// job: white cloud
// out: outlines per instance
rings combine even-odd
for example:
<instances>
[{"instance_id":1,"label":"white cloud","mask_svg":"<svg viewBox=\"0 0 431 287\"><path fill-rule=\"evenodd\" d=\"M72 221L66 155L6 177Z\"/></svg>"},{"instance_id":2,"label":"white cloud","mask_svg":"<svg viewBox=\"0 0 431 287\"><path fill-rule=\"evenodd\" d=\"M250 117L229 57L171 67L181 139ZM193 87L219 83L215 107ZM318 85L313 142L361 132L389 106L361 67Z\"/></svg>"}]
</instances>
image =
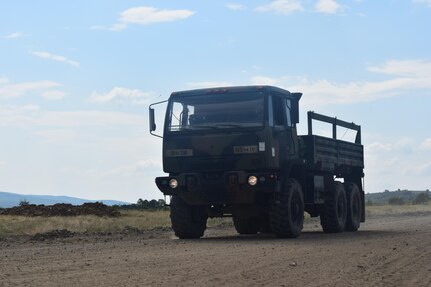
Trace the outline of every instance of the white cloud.
<instances>
[{"instance_id":1,"label":"white cloud","mask_svg":"<svg viewBox=\"0 0 431 287\"><path fill-rule=\"evenodd\" d=\"M348 104L358 102L367 102L398 95L400 89L407 88L414 85L413 81L406 79L396 79L379 82L357 82L341 83L331 82L327 80L323 80L311 81L307 79L303 79L299 84L294 84L290 86L291 89L301 91L305 94L307 94L306 102L309 103L313 102L320 105L329 104Z\"/></svg>"},{"instance_id":2,"label":"white cloud","mask_svg":"<svg viewBox=\"0 0 431 287\"><path fill-rule=\"evenodd\" d=\"M135 170L138 171L146 171L150 168L155 168L162 169L162 164L159 160L145 159L147 160L142 160L138 162L135 166Z\"/></svg>"},{"instance_id":3,"label":"white cloud","mask_svg":"<svg viewBox=\"0 0 431 287\"><path fill-rule=\"evenodd\" d=\"M365 148L366 152L371 153L380 154L383 152L391 152L398 153L403 152L407 154L407 153L412 151L416 149L416 145L417 145L413 139L409 138L401 138L396 140L392 139L386 139L378 141L375 141L366 145Z\"/></svg>"},{"instance_id":4,"label":"white cloud","mask_svg":"<svg viewBox=\"0 0 431 287\"><path fill-rule=\"evenodd\" d=\"M5 84L9 82L9 79L5 77L0 77L0 85L3 84Z\"/></svg>"},{"instance_id":5,"label":"white cloud","mask_svg":"<svg viewBox=\"0 0 431 287\"><path fill-rule=\"evenodd\" d=\"M0 106L0 126L26 126L31 120L30 116L37 112L40 108L35 105L29 105L17 106L7 105L5 106Z\"/></svg>"},{"instance_id":6,"label":"white cloud","mask_svg":"<svg viewBox=\"0 0 431 287\"><path fill-rule=\"evenodd\" d=\"M61 91L55 90L50 90L42 93L42 97L49 100L60 100L64 98L65 97L65 93Z\"/></svg>"},{"instance_id":7,"label":"white cloud","mask_svg":"<svg viewBox=\"0 0 431 287\"><path fill-rule=\"evenodd\" d=\"M101 94L97 92L93 92L90 98L90 102L101 103L106 103L115 101L118 102L130 102L133 104L148 104L148 99L152 94L148 92L143 92L139 90L135 89L129 89L121 87L114 87L112 90L104 94Z\"/></svg>"},{"instance_id":8,"label":"white cloud","mask_svg":"<svg viewBox=\"0 0 431 287\"><path fill-rule=\"evenodd\" d=\"M25 35L21 32L15 32L10 34L9 34L4 37L8 39L13 39L22 37Z\"/></svg>"},{"instance_id":9,"label":"white cloud","mask_svg":"<svg viewBox=\"0 0 431 287\"><path fill-rule=\"evenodd\" d=\"M406 90L419 89L423 88L427 89L431 89L431 62L420 60L413 60L405 61L391 60L380 66L372 66L367 69L371 72L383 73L393 77L387 80L379 81L370 81L339 83L330 81L325 79L313 80L303 77L292 77L286 76L277 78L265 76L256 76L251 78L252 84L265 84L281 86L291 91L300 91L307 95L302 102L306 106L310 105L347 104L358 102L367 102L395 96Z\"/></svg>"},{"instance_id":10,"label":"white cloud","mask_svg":"<svg viewBox=\"0 0 431 287\"><path fill-rule=\"evenodd\" d=\"M318 0L315 6L316 11L320 12L321 13L334 14L338 12L341 8L341 5L339 4L334 0Z\"/></svg>"},{"instance_id":11,"label":"white cloud","mask_svg":"<svg viewBox=\"0 0 431 287\"><path fill-rule=\"evenodd\" d=\"M407 188L411 190L417 190L429 188L429 182L424 175L431 175L431 157L429 151L422 149L420 142L412 138L384 138L378 134L378 139L364 144L365 148L365 181L367 182L366 191L378 192L386 189L393 190L400 188L402 189Z\"/></svg>"},{"instance_id":12,"label":"white cloud","mask_svg":"<svg viewBox=\"0 0 431 287\"><path fill-rule=\"evenodd\" d=\"M272 12L277 14L281 14L288 15L294 12L301 11L305 10L300 2L301 1L293 0L275 0L268 4L256 7L255 11L262 12Z\"/></svg>"},{"instance_id":13,"label":"white cloud","mask_svg":"<svg viewBox=\"0 0 431 287\"><path fill-rule=\"evenodd\" d=\"M29 51L29 54L45 59L48 59L63 63L76 67L79 67L80 65L81 64L77 61L71 60L63 56L57 55L44 51Z\"/></svg>"},{"instance_id":14,"label":"white cloud","mask_svg":"<svg viewBox=\"0 0 431 287\"><path fill-rule=\"evenodd\" d=\"M45 129L47 130L43 130L35 131L33 134L40 137L44 138L47 142L52 144L63 143L68 143L73 141L76 140L77 136L76 132L72 131L73 130L61 129Z\"/></svg>"},{"instance_id":15,"label":"white cloud","mask_svg":"<svg viewBox=\"0 0 431 287\"><path fill-rule=\"evenodd\" d=\"M19 190L24 193L65 194L96 199L110 198L135 200L140 197L149 199L162 197L154 183L154 177L164 174L161 168L161 141L147 134L147 116L143 113L110 112L77 110L68 112L50 111L31 105L22 106L0 105L0 126L3 132L2 140L7 142L0 157L0 161L7 161L7 168L3 166L1 181L5 190ZM20 173L24 175L18 179L15 175ZM29 165L28 162L37 162L37 165ZM21 139L12 145L14 139ZM63 165L58 165L60 158Z\"/></svg>"},{"instance_id":16,"label":"white cloud","mask_svg":"<svg viewBox=\"0 0 431 287\"><path fill-rule=\"evenodd\" d=\"M33 105L15 106L9 105L7 106L0 106L0 125L11 126L38 127L61 128L82 127L119 126L144 126L143 122L147 121L147 118L141 115L127 113L115 112L91 111L50 111L42 110L37 106Z\"/></svg>"},{"instance_id":17,"label":"white cloud","mask_svg":"<svg viewBox=\"0 0 431 287\"><path fill-rule=\"evenodd\" d=\"M426 138L428 139L425 139L422 143L420 147L422 148L420 149L424 149L431 150L431 138Z\"/></svg>"},{"instance_id":18,"label":"white cloud","mask_svg":"<svg viewBox=\"0 0 431 287\"><path fill-rule=\"evenodd\" d=\"M431 62L423 60L391 60L379 66L371 66L367 69L372 72L373 72L399 76L409 77L431 79Z\"/></svg>"},{"instance_id":19,"label":"white cloud","mask_svg":"<svg viewBox=\"0 0 431 287\"><path fill-rule=\"evenodd\" d=\"M168 22L180 20L185 19L196 13L189 10L169 10L159 9L152 7L135 7L124 11L121 14L120 21L124 23L144 24L148 24L160 22Z\"/></svg>"},{"instance_id":20,"label":"white cloud","mask_svg":"<svg viewBox=\"0 0 431 287\"><path fill-rule=\"evenodd\" d=\"M370 152L385 152L390 151L394 148L393 147L390 143L372 142L374 143L369 144L366 146L366 150Z\"/></svg>"},{"instance_id":21,"label":"white cloud","mask_svg":"<svg viewBox=\"0 0 431 287\"><path fill-rule=\"evenodd\" d=\"M255 76L251 78L251 83L254 85L275 85L281 80L279 79L273 78L265 76Z\"/></svg>"},{"instance_id":22,"label":"white cloud","mask_svg":"<svg viewBox=\"0 0 431 287\"><path fill-rule=\"evenodd\" d=\"M425 163L423 163L417 166L416 170L414 171L418 174L424 175L428 176L431 175L431 161Z\"/></svg>"},{"instance_id":23,"label":"white cloud","mask_svg":"<svg viewBox=\"0 0 431 287\"><path fill-rule=\"evenodd\" d=\"M117 24L113 24L110 28L109 26L108 30L115 31L120 31L126 28L127 26L127 24L123 23L115 23Z\"/></svg>"},{"instance_id":24,"label":"white cloud","mask_svg":"<svg viewBox=\"0 0 431 287\"><path fill-rule=\"evenodd\" d=\"M224 6L230 10L237 11L243 10L246 10L246 6L242 5L243 4L233 3L229 3Z\"/></svg>"},{"instance_id":25,"label":"white cloud","mask_svg":"<svg viewBox=\"0 0 431 287\"><path fill-rule=\"evenodd\" d=\"M265 75L256 75L250 78L250 83L256 85L273 85L283 87L292 92L299 91L307 95L303 100L303 105L307 107L313 105L349 104L359 102L369 102L399 95L407 90L418 89L431 89L431 61L421 60L391 60L379 65L374 65L367 68L369 72L388 75L388 79L377 81L336 82L325 79L312 80L306 77L283 76L279 77L272 77ZM193 88L219 87L232 85L228 82L215 82L190 82L186 85Z\"/></svg>"},{"instance_id":26,"label":"white cloud","mask_svg":"<svg viewBox=\"0 0 431 287\"><path fill-rule=\"evenodd\" d=\"M182 9L175 10L161 9L150 7L142 6L144 7L133 7L121 12L118 22L110 26L94 26L89 29L96 30L103 30L120 31L126 28L130 24L149 25L149 24L165 22L171 22L186 19L195 14L195 12L190 10Z\"/></svg>"},{"instance_id":27,"label":"white cloud","mask_svg":"<svg viewBox=\"0 0 431 287\"><path fill-rule=\"evenodd\" d=\"M111 178L109 177L125 176L129 177L135 173L141 173L143 172L147 174L155 170L158 174L162 168L162 164L159 160L149 159L144 159L146 160L141 160L132 164L120 166L104 172L99 172L95 171L95 173L102 177L106 177Z\"/></svg>"},{"instance_id":28,"label":"white cloud","mask_svg":"<svg viewBox=\"0 0 431 287\"><path fill-rule=\"evenodd\" d=\"M117 23L110 26L96 25L89 28L92 30L103 30L116 31L120 31L125 29L126 27L127 29L127 24L123 23Z\"/></svg>"},{"instance_id":29,"label":"white cloud","mask_svg":"<svg viewBox=\"0 0 431 287\"><path fill-rule=\"evenodd\" d=\"M49 126L69 127L84 126L99 126L122 125L134 126L137 125L143 125L143 122L147 120L147 118L140 115L116 112L88 111L70 111L66 112L43 112L39 117L34 119L34 123L38 125Z\"/></svg>"},{"instance_id":30,"label":"white cloud","mask_svg":"<svg viewBox=\"0 0 431 287\"><path fill-rule=\"evenodd\" d=\"M428 5L426 6L431 7L431 0L413 0L413 3L418 3Z\"/></svg>"},{"instance_id":31,"label":"white cloud","mask_svg":"<svg viewBox=\"0 0 431 287\"><path fill-rule=\"evenodd\" d=\"M187 85L188 86L191 88L206 88L223 87L229 86L232 85L228 82L218 82L208 81L205 81L201 82L188 82Z\"/></svg>"},{"instance_id":32,"label":"white cloud","mask_svg":"<svg viewBox=\"0 0 431 287\"><path fill-rule=\"evenodd\" d=\"M14 84L8 84L8 80L5 78L0 78L0 98L9 98L18 97L23 95L29 92L41 91L55 87L62 86L58 83L53 81L42 81L26 82Z\"/></svg>"}]
</instances>

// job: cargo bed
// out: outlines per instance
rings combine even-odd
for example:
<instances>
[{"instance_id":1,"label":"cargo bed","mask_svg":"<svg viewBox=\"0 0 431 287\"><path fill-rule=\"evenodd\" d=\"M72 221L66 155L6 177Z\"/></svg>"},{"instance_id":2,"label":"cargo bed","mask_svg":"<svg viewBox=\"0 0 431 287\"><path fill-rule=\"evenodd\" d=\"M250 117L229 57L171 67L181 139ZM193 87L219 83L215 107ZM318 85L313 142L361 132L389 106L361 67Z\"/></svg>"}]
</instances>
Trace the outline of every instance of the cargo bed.
<instances>
[{"instance_id":1,"label":"cargo bed","mask_svg":"<svg viewBox=\"0 0 431 287\"><path fill-rule=\"evenodd\" d=\"M304 136L301 136L304 144L304 153L306 156L307 163L316 165L322 170L326 170L330 171L345 166L363 168L364 166L364 162L363 145L314 135L308 135Z\"/></svg>"},{"instance_id":2,"label":"cargo bed","mask_svg":"<svg viewBox=\"0 0 431 287\"><path fill-rule=\"evenodd\" d=\"M302 145L301 146L304 157L309 165L313 165L315 169L318 169L322 171L339 171L344 170L347 168L364 168L364 153L363 146L361 143L361 130L360 126L353 123L349 123L345 121L312 112L308 112L308 135L300 136ZM332 124L332 138L314 135L312 126L313 120L315 120L327 123ZM355 142L349 142L337 139L337 127L339 126L356 131L356 135Z\"/></svg>"}]
</instances>

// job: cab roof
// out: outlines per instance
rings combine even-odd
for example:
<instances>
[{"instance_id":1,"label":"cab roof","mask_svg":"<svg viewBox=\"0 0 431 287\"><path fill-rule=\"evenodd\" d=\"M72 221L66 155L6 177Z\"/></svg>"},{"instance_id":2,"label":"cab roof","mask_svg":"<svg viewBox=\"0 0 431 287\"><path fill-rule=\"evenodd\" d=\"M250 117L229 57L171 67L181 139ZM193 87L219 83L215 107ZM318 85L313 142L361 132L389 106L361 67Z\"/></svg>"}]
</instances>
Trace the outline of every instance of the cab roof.
<instances>
[{"instance_id":1,"label":"cab roof","mask_svg":"<svg viewBox=\"0 0 431 287\"><path fill-rule=\"evenodd\" d=\"M284 89L273 86L265 85L253 85L249 86L234 86L218 87L210 88L198 89L179 91L173 92L170 97L181 96L192 96L210 94L223 94L232 93L255 92L277 92L286 95L291 95L291 93Z\"/></svg>"}]
</instances>

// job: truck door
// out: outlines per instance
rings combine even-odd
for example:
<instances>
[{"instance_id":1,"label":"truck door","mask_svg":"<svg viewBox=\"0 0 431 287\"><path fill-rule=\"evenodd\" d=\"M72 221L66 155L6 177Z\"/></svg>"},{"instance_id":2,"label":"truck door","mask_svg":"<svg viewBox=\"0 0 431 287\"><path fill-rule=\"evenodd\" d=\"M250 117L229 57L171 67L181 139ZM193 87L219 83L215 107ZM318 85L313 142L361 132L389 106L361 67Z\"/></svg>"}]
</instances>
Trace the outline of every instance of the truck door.
<instances>
[{"instance_id":1,"label":"truck door","mask_svg":"<svg viewBox=\"0 0 431 287\"><path fill-rule=\"evenodd\" d=\"M285 167L289 158L291 158L295 153L295 147L293 139L292 129L291 110L291 100L280 94L273 93L270 97L269 104L269 108L270 110L269 115L270 117L269 121L269 125L273 127L273 139L274 147L270 147L273 149L271 152L277 163L278 167Z\"/></svg>"}]
</instances>

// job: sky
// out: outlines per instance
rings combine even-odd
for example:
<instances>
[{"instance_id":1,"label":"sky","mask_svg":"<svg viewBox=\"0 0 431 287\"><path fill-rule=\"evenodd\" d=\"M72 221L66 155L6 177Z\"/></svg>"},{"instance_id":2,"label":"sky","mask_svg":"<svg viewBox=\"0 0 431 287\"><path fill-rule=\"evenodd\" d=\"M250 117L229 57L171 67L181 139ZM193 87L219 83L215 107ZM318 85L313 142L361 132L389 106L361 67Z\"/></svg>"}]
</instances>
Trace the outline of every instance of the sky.
<instances>
[{"instance_id":1,"label":"sky","mask_svg":"<svg viewBox=\"0 0 431 287\"><path fill-rule=\"evenodd\" d=\"M233 85L273 85L304 94L300 103L301 116L298 130L302 134L306 133L306 111L311 110L360 124L365 152L365 192L402 189L419 190L431 189L431 0L399 0L371 1L363 0L185 1L102 0L86 1L29 1L0 1L0 191L28 194L65 195L91 199L111 199L136 202L138 198L149 199L164 198L154 184L154 177L162 175L161 140L148 133L148 104L169 98L170 92L187 89ZM342 130L338 134L348 139L354 133ZM327 136L329 129L323 125L318 131ZM164 110L157 110L157 117L161 117Z\"/></svg>"}]
</instances>

